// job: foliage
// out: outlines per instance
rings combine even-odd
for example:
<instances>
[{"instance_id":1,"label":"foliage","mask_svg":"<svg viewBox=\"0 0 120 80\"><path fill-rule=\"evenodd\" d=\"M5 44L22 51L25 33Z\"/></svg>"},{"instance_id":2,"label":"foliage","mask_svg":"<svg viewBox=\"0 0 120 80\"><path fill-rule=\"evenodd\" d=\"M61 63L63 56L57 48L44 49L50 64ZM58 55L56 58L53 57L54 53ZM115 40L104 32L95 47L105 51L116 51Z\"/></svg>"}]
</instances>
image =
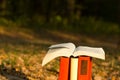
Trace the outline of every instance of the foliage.
<instances>
[{"instance_id":1,"label":"foliage","mask_svg":"<svg viewBox=\"0 0 120 80\"><path fill-rule=\"evenodd\" d=\"M109 0L80 0L82 1L76 0L69 0L71 1L65 0L50 0L52 1L47 0L43 1L38 0L32 1L34 0L21 0L17 1L13 0L3 0L1 1L0 2L0 25L9 26L15 26L31 28L32 29L39 32L38 30L41 29L47 29L60 30L69 32L89 34L102 34L100 33L107 34L118 34L120 33L119 18L120 13L119 4L120 4L119 0L113 0L115 1Z\"/></svg>"},{"instance_id":2,"label":"foliage","mask_svg":"<svg viewBox=\"0 0 120 80\"><path fill-rule=\"evenodd\" d=\"M55 15L59 15L65 18L68 18L68 21L72 21L73 17L76 16L77 16L78 20L81 16L94 16L98 18L102 18L101 17L105 20L117 22L119 23L119 16L120 11L119 7L120 1L118 0L96 0L98 1L94 0L68 0L50 0L52 1L47 0L43 1L38 0L32 1L34 0L21 0L17 1L13 0L6 1L8 0L3 0L1 1L0 2L0 17L3 17L8 18L13 20L18 18L22 16L26 16L30 18L31 20L34 15L44 16L43 17L45 18L46 22L48 22L52 19L50 18L57 16Z\"/></svg>"},{"instance_id":3,"label":"foliage","mask_svg":"<svg viewBox=\"0 0 120 80\"><path fill-rule=\"evenodd\" d=\"M93 17L89 17L89 18L84 17L80 20L81 32L82 30L84 34L84 32L91 34L118 34L120 32L119 25L115 23L107 22L102 20L98 20Z\"/></svg>"},{"instance_id":4,"label":"foliage","mask_svg":"<svg viewBox=\"0 0 120 80\"><path fill-rule=\"evenodd\" d=\"M38 32L42 29L54 30L58 30L66 32L81 33L85 34L104 35L102 34L107 35L119 35L120 31L120 28L118 24L117 23L109 22L105 21L101 19L97 19L94 17L81 17L81 19L79 20L73 19L75 20L71 23L70 24L66 18L62 18L61 16L56 16L52 18L51 17L51 22L50 22L46 24L46 22L40 18L42 18L42 17L37 15L37 16L32 17L35 19L31 20L30 18L26 17L20 17L14 21L3 18L0 19L0 25L6 26L9 27L24 27L29 28L37 32Z\"/></svg>"}]
</instances>

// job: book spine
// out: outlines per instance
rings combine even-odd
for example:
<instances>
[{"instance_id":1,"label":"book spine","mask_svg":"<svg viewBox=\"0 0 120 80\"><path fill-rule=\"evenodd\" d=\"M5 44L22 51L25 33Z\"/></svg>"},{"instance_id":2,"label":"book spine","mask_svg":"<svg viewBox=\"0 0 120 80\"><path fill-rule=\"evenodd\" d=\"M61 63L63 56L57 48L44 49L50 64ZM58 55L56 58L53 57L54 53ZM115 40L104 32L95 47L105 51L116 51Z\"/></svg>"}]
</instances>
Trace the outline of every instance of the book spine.
<instances>
[{"instance_id":1,"label":"book spine","mask_svg":"<svg viewBox=\"0 0 120 80\"><path fill-rule=\"evenodd\" d=\"M77 80L78 68L78 58L74 57L71 57L70 70L70 80Z\"/></svg>"},{"instance_id":2,"label":"book spine","mask_svg":"<svg viewBox=\"0 0 120 80\"><path fill-rule=\"evenodd\" d=\"M70 63L70 58L65 57L61 57L60 60L60 67L59 71L60 69L59 74L58 80L69 80L69 77L70 73L69 75L70 71L69 69L70 65L69 67Z\"/></svg>"},{"instance_id":3,"label":"book spine","mask_svg":"<svg viewBox=\"0 0 120 80\"><path fill-rule=\"evenodd\" d=\"M81 57L80 55L78 62L78 80L91 80L92 68L92 64L91 57Z\"/></svg>"}]
</instances>

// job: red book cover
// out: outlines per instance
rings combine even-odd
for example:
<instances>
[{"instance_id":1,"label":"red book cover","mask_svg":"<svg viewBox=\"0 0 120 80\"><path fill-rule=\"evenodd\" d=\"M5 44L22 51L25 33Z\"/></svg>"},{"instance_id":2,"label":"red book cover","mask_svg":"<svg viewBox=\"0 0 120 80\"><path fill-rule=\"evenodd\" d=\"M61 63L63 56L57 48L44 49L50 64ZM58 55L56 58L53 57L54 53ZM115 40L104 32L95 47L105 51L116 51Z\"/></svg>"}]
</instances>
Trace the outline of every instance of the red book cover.
<instances>
[{"instance_id":1,"label":"red book cover","mask_svg":"<svg viewBox=\"0 0 120 80\"><path fill-rule=\"evenodd\" d=\"M92 63L91 59L92 61L91 57L80 56L78 62L78 80L91 80L92 68Z\"/></svg>"},{"instance_id":2,"label":"red book cover","mask_svg":"<svg viewBox=\"0 0 120 80\"><path fill-rule=\"evenodd\" d=\"M70 65L70 58L66 57L61 57L60 60L60 64L59 75L58 80L69 80L69 74L70 76L69 72L70 73L69 69Z\"/></svg>"}]
</instances>

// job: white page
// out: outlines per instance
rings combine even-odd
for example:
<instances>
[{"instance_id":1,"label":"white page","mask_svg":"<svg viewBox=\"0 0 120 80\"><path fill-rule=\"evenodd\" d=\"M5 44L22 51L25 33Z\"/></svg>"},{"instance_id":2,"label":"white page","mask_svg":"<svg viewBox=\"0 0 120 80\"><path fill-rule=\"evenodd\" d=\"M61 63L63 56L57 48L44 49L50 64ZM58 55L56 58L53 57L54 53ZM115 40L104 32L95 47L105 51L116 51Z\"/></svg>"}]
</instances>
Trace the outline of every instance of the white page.
<instances>
[{"instance_id":1,"label":"white page","mask_svg":"<svg viewBox=\"0 0 120 80\"><path fill-rule=\"evenodd\" d=\"M88 56L97 58L101 59L105 59L105 53L103 49L101 48L90 47L84 46L80 46L76 48L74 54L75 58L77 56Z\"/></svg>"},{"instance_id":2,"label":"white page","mask_svg":"<svg viewBox=\"0 0 120 80\"><path fill-rule=\"evenodd\" d=\"M75 50L75 45L72 43L63 43L59 44L52 45L48 48L68 48L74 50Z\"/></svg>"},{"instance_id":3,"label":"white page","mask_svg":"<svg viewBox=\"0 0 120 80\"><path fill-rule=\"evenodd\" d=\"M63 44L58 44L50 46L49 48L50 48L43 60L42 65L43 66L49 62L53 59L57 57L64 56L69 57L73 55L74 57L81 56L88 56L97 58L101 59L105 59L105 53L103 49L101 48L90 47L84 46L80 46L75 49L75 45L72 43L61 43Z\"/></svg>"},{"instance_id":4,"label":"white page","mask_svg":"<svg viewBox=\"0 0 120 80\"><path fill-rule=\"evenodd\" d=\"M70 80L77 80L78 76L77 73L78 75L78 58L75 58L71 57L70 70Z\"/></svg>"},{"instance_id":5,"label":"white page","mask_svg":"<svg viewBox=\"0 0 120 80\"><path fill-rule=\"evenodd\" d=\"M57 57L63 56L70 57L73 53L75 49L75 48L74 44L70 43L62 43L64 44L59 44L50 46L50 49L47 53L43 60L42 65L43 66L49 62L53 59Z\"/></svg>"}]
</instances>

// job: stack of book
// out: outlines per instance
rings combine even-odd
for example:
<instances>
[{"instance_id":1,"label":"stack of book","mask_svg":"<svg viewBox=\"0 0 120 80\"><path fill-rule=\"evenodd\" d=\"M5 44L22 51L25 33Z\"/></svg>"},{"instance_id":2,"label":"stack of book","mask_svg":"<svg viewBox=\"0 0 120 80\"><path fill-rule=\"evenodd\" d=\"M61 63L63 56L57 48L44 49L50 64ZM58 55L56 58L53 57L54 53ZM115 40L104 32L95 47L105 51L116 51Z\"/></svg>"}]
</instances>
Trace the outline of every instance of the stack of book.
<instances>
[{"instance_id":1,"label":"stack of book","mask_svg":"<svg viewBox=\"0 0 120 80\"><path fill-rule=\"evenodd\" d=\"M60 60L60 69L59 76L58 80L91 80L92 64L92 57L93 57L105 60L105 54L103 49L101 48L90 47L84 46L78 46L77 49L73 43L61 43L63 44L58 44L50 46L49 48L50 48L43 60L42 65L43 66L49 62L53 59L57 57L61 57Z\"/></svg>"},{"instance_id":2,"label":"stack of book","mask_svg":"<svg viewBox=\"0 0 120 80\"><path fill-rule=\"evenodd\" d=\"M81 57L71 57L69 58L65 57L61 57L60 60L60 69L59 76L58 80L91 80L92 66L92 60L91 62L92 58L91 57L83 56Z\"/></svg>"}]
</instances>

